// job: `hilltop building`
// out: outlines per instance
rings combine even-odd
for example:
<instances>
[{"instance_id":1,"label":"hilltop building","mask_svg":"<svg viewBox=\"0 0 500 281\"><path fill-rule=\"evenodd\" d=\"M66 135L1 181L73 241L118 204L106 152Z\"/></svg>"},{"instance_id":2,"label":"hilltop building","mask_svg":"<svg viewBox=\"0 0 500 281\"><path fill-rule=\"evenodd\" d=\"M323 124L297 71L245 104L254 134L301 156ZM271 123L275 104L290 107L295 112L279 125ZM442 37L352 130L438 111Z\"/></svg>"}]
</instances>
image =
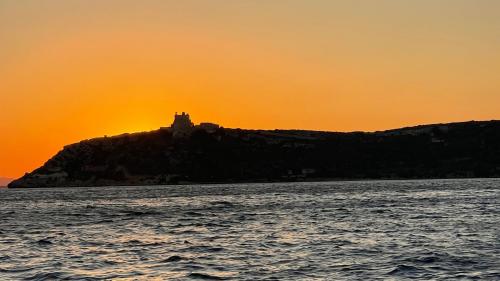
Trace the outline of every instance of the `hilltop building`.
<instances>
[{"instance_id":1,"label":"hilltop building","mask_svg":"<svg viewBox=\"0 0 500 281\"><path fill-rule=\"evenodd\" d=\"M194 125L190 118L189 114L182 112L182 114L177 114L177 111L174 116L174 120L170 128L172 131L174 136L184 136L190 134L194 128Z\"/></svg>"},{"instance_id":2,"label":"hilltop building","mask_svg":"<svg viewBox=\"0 0 500 281\"><path fill-rule=\"evenodd\" d=\"M192 131L196 129L200 129L204 130L209 133L214 132L221 127L217 124L205 122L199 124L195 126L193 122L192 122L188 113L182 112L180 115L176 112L174 116L174 120L171 126L167 128L163 127L160 129L166 129L172 131L174 137L180 137L189 135Z\"/></svg>"},{"instance_id":3,"label":"hilltop building","mask_svg":"<svg viewBox=\"0 0 500 281\"><path fill-rule=\"evenodd\" d=\"M173 125L172 123L171 128L175 131L184 131L193 129L194 125L190 118L189 114L182 112L182 114L179 114L175 113Z\"/></svg>"},{"instance_id":4,"label":"hilltop building","mask_svg":"<svg viewBox=\"0 0 500 281\"><path fill-rule=\"evenodd\" d=\"M202 129L208 132L209 133L213 133L218 129L221 127L219 125L214 123L203 122L198 125L194 127L201 129Z\"/></svg>"}]
</instances>

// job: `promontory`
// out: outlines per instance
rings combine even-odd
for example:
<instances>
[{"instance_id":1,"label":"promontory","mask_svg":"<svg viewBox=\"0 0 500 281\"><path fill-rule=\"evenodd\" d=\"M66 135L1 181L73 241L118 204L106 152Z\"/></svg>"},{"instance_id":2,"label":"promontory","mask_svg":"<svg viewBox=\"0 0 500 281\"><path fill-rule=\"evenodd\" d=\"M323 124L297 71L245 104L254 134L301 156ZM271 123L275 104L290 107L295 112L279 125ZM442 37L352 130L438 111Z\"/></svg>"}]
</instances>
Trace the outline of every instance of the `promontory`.
<instances>
[{"instance_id":1,"label":"promontory","mask_svg":"<svg viewBox=\"0 0 500 281\"><path fill-rule=\"evenodd\" d=\"M128 185L154 185L167 184L255 182L331 180L370 179L463 178L470 177L500 177L500 121L489 121L426 125L378 132L354 132L348 133L296 130L249 130L224 128L212 123L192 124L188 113L176 114L173 125L154 131L91 139L68 145L39 168L10 183L9 188L16 188Z\"/></svg>"}]
</instances>

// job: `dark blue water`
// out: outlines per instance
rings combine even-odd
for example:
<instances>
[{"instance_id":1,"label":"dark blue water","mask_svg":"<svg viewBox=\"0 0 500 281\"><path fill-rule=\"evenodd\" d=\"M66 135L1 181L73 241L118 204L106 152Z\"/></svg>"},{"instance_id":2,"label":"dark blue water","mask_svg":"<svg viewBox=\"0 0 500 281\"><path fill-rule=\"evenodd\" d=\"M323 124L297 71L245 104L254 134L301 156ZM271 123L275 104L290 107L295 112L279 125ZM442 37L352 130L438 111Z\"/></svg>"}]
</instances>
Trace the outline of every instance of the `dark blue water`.
<instances>
[{"instance_id":1,"label":"dark blue water","mask_svg":"<svg viewBox=\"0 0 500 281\"><path fill-rule=\"evenodd\" d=\"M297 183L192 186L162 186L17 190L0 189L0 280L300 280L396 280L407 279L430 280L500 280L500 180L430 180L426 181L396 181Z\"/></svg>"}]
</instances>

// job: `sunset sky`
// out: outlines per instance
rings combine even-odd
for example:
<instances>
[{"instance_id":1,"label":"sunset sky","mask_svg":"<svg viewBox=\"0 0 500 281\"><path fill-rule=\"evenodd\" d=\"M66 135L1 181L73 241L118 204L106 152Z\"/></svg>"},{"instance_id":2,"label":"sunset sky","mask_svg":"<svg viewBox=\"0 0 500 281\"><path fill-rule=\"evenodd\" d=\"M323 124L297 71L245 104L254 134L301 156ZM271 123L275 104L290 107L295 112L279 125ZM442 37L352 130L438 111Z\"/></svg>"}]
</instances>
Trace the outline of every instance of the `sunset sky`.
<instances>
[{"instance_id":1,"label":"sunset sky","mask_svg":"<svg viewBox=\"0 0 500 281\"><path fill-rule=\"evenodd\" d=\"M71 0L0 0L0 176L17 177L41 165L65 145L89 138L131 132L152 130L170 124L176 111L189 111L194 122L211 121L230 127L271 129L278 128L295 128L332 131L379 130L419 124L457 121L500 119L500 1L496 0L251 0L171 0Z\"/></svg>"}]
</instances>

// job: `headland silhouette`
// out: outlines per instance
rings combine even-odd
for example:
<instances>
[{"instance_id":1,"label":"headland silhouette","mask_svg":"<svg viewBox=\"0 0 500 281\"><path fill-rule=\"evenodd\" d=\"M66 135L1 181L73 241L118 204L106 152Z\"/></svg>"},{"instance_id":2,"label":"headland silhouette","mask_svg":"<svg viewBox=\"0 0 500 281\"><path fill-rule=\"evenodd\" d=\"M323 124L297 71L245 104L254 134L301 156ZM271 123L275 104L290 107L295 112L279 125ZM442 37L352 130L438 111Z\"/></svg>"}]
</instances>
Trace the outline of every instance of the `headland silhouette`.
<instances>
[{"instance_id":1,"label":"headland silhouette","mask_svg":"<svg viewBox=\"0 0 500 281\"><path fill-rule=\"evenodd\" d=\"M378 132L356 132L346 133L300 130L260 130L228 129L213 123L193 124L188 113L175 114L173 125L153 131L85 140L65 147L41 167L8 184L12 188L126 185L146 185L169 184L295 181L373 179L469 178L478 177L500 177L500 121L488 121L425 125Z\"/></svg>"}]
</instances>

